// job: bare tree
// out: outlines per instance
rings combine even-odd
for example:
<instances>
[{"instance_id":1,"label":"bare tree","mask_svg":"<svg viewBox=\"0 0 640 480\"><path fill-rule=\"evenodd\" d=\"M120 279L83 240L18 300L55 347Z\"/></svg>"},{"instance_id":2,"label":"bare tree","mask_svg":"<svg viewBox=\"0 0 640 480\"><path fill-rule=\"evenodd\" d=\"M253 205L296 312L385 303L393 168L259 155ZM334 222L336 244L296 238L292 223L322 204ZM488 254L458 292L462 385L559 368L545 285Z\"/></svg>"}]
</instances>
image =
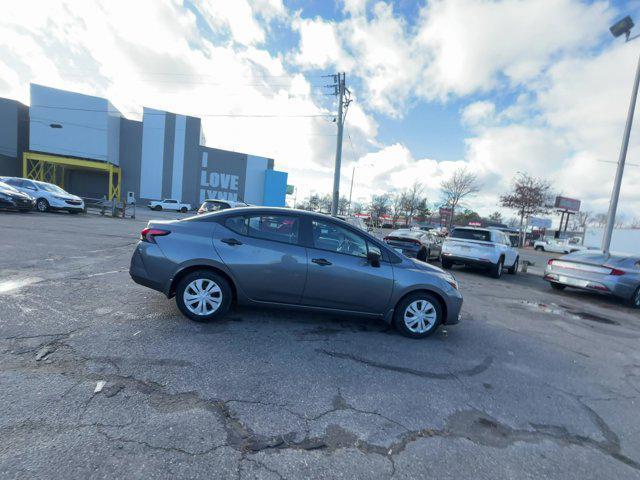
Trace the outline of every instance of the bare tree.
<instances>
[{"instance_id":1,"label":"bare tree","mask_svg":"<svg viewBox=\"0 0 640 480\"><path fill-rule=\"evenodd\" d=\"M577 231L585 231L589 223L592 219L593 215L591 211L580 211L574 215L571 221L572 225L572 230Z\"/></svg>"},{"instance_id":2,"label":"bare tree","mask_svg":"<svg viewBox=\"0 0 640 480\"><path fill-rule=\"evenodd\" d=\"M605 226L607 221L607 214L605 213L597 213L593 218L593 222L596 226L601 228Z\"/></svg>"},{"instance_id":3,"label":"bare tree","mask_svg":"<svg viewBox=\"0 0 640 480\"><path fill-rule=\"evenodd\" d=\"M348 210L349 205L349 201L348 198L344 197L340 197L339 199L338 206L338 214L341 215L346 215Z\"/></svg>"},{"instance_id":4,"label":"bare tree","mask_svg":"<svg viewBox=\"0 0 640 480\"><path fill-rule=\"evenodd\" d=\"M533 215L545 214L552 210L551 185L547 180L530 176L525 173L518 173L512 182L512 192L500 196L501 206L516 210L520 220L519 226L520 232L520 245L524 245L525 218L526 219Z\"/></svg>"},{"instance_id":5,"label":"bare tree","mask_svg":"<svg viewBox=\"0 0 640 480\"><path fill-rule=\"evenodd\" d=\"M399 218L405 213L404 209L406 202L406 195L405 191L400 193L396 193L390 196L390 209L392 217L392 224L395 226L397 223Z\"/></svg>"},{"instance_id":6,"label":"bare tree","mask_svg":"<svg viewBox=\"0 0 640 480\"><path fill-rule=\"evenodd\" d=\"M496 211L489 215L488 219L493 222L499 223L503 223L503 218L501 213L497 211Z\"/></svg>"},{"instance_id":7,"label":"bare tree","mask_svg":"<svg viewBox=\"0 0 640 480\"><path fill-rule=\"evenodd\" d=\"M460 204L462 200L469 196L473 195L479 191L479 186L477 180L477 176L465 167L461 167L455 171L450 178L441 182L441 187L444 203L447 207L451 209L451 214L449 224L449 229L451 229L453 218L455 214L455 210Z\"/></svg>"},{"instance_id":8,"label":"bare tree","mask_svg":"<svg viewBox=\"0 0 640 480\"><path fill-rule=\"evenodd\" d=\"M365 210L365 208L362 202L359 202L355 201L357 202L352 202L351 209L351 210L354 215L363 213Z\"/></svg>"},{"instance_id":9,"label":"bare tree","mask_svg":"<svg viewBox=\"0 0 640 480\"><path fill-rule=\"evenodd\" d=\"M409 226L411 224L414 216L417 212L420 204L423 199L423 195L424 187L419 181L415 181L411 187L405 191L403 197L404 197L403 208L406 218L406 222Z\"/></svg>"},{"instance_id":10,"label":"bare tree","mask_svg":"<svg viewBox=\"0 0 640 480\"><path fill-rule=\"evenodd\" d=\"M377 222L381 216L387 214L390 209L390 199L388 194L383 194L381 195L373 195L370 202L369 207L369 211L371 215L373 221Z\"/></svg>"}]
</instances>

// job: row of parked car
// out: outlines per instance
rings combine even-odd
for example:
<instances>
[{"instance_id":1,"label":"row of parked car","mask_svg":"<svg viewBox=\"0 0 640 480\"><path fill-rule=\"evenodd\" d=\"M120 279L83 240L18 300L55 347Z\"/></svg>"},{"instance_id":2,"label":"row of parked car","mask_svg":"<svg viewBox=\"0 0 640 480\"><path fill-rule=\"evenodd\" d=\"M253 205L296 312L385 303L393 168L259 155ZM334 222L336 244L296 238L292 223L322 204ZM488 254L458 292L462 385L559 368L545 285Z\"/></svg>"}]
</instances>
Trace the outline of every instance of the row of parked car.
<instances>
[{"instance_id":1,"label":"row of parked car","mask_svg":"<svg viewBox=\"0 0 640 480\"><path fill-rule=\"evenodd\" d=\"M574 239L566 240L542 240L535 243L534 250L567 254L560 258L548 260L543 278L556 290L563 290L568 287L580 289L612 296L621 299L633 308L640 308L640 256L608 253L587 249ZM517 274L520 260L518 249L514 248L507 234L500 230L487 228L457 227L452 230L449 236L444 238L429 231L425 232L418 229L400 229L389 234L383 239L387 244L404 255L426 262L432 259L440 259L442 268L446 270L457 264L462 265L484 267L494 278L500 278L505 270L510 274Z\"/></svg>"},{"instance_id":2,"label":"row of parked car","mask_svg":"<svg viewBox=\"0 0 640 480\"><path fill-rule=\"evenodd\" d=\"M80 197L70 194L57 185L45 182L16 177L0 177L0 208L25 212L35 209L42 212L51 211L67 211L70 213L77 213L84 212L85 207L84 202Z\"/></svg>"}]
</instances>

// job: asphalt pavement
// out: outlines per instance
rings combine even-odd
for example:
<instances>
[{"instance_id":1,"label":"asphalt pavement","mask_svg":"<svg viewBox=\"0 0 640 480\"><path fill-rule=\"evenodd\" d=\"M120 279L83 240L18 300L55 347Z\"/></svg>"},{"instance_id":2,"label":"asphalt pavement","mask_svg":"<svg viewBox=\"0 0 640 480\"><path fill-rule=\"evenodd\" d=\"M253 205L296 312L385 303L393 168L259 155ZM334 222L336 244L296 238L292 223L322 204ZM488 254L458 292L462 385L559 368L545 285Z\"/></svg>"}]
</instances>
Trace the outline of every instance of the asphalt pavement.
<instances>
[{"instance_id":1,"label":"asphalt pavement","mask_svg":"<svg viewBox=\"0 0 640 480\"><path fill-rule=\"evenodd\" d=\"M182 217L178 214L140 212L136 221L89 215L0 213L0 478L91 478L374 479L378 478L499 479L640 479L640 351L640 314L612 300L574 291L553 292L536 272L492 279L480 271L454 268L465 300L461 322L420 341L404 338L384 323L348 317L235 307L224 320L202 325L183 318L172 300L131 282L127 267L140 231L150 216ZM530 252L543 264L546 257Z\"/></svg>"}]
</instances>

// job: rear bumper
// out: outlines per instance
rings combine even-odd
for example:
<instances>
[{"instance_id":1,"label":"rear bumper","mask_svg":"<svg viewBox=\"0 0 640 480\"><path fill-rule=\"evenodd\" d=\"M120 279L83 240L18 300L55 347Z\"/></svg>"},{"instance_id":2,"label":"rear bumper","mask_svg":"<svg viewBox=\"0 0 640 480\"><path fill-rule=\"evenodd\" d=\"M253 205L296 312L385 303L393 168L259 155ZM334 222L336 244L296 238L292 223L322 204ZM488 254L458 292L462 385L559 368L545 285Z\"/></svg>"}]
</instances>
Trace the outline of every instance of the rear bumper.
<instances>
[{"instance_id":1,"label":"rear bumper","mask_svg":"<svg viewBox=\"0 0 640 480\"><path fill-rule=\"evenodd\" d=\"M586 291L594 292L626 300L630 299L635 291L634 286L625 285L617 281L612 281L607 277L596 279L580 277L573 275L568 275L563 272L552 272L546 271L544 277L546 281Z\"/></svg>"},{"instance_id":2,"label":"rear bumper","mask_svg":"<svg viewBox=\"0 0 640 480\"><path fill-rule=\"evenodd\" d=\"M465 257L458 255L443 252L441 256L448 261L454 264L463 265L482 267L487 268L491 267L496 264L487 259L481 259L469 257Z\"/></svg>"},{"instance_id":3,"label":"rear bumper","mask_svg":"<svg viewBox=\"0 0 640 480\"><path fill-rule=\"evenodd\" d=\"M134 252L131 260L129 272L131 277L134 282L143 286L165 293L164 284L153 278L149 274L145 266L138 248Z\"/></svg>"}]
</instances>

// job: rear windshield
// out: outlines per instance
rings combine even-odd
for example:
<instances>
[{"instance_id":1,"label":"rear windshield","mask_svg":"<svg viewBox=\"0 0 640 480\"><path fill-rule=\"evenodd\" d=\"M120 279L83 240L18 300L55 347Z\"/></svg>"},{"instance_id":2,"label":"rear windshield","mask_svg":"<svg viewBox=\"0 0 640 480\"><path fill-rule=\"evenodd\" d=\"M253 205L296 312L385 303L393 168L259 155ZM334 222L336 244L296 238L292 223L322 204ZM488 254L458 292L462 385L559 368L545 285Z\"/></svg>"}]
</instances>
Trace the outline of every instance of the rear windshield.
<instances>
[{"instance_id":1,"label":"rear windshield","mask_svg":"<svg viewBox=\"0 0 640 480\"><path fill-rule=\"evenodd\" d=\"M466 239L482 241L491 241L491 234L489 231L483 230L457 228L452 231L450 238Z\"/></svg>"}]
</instances>

